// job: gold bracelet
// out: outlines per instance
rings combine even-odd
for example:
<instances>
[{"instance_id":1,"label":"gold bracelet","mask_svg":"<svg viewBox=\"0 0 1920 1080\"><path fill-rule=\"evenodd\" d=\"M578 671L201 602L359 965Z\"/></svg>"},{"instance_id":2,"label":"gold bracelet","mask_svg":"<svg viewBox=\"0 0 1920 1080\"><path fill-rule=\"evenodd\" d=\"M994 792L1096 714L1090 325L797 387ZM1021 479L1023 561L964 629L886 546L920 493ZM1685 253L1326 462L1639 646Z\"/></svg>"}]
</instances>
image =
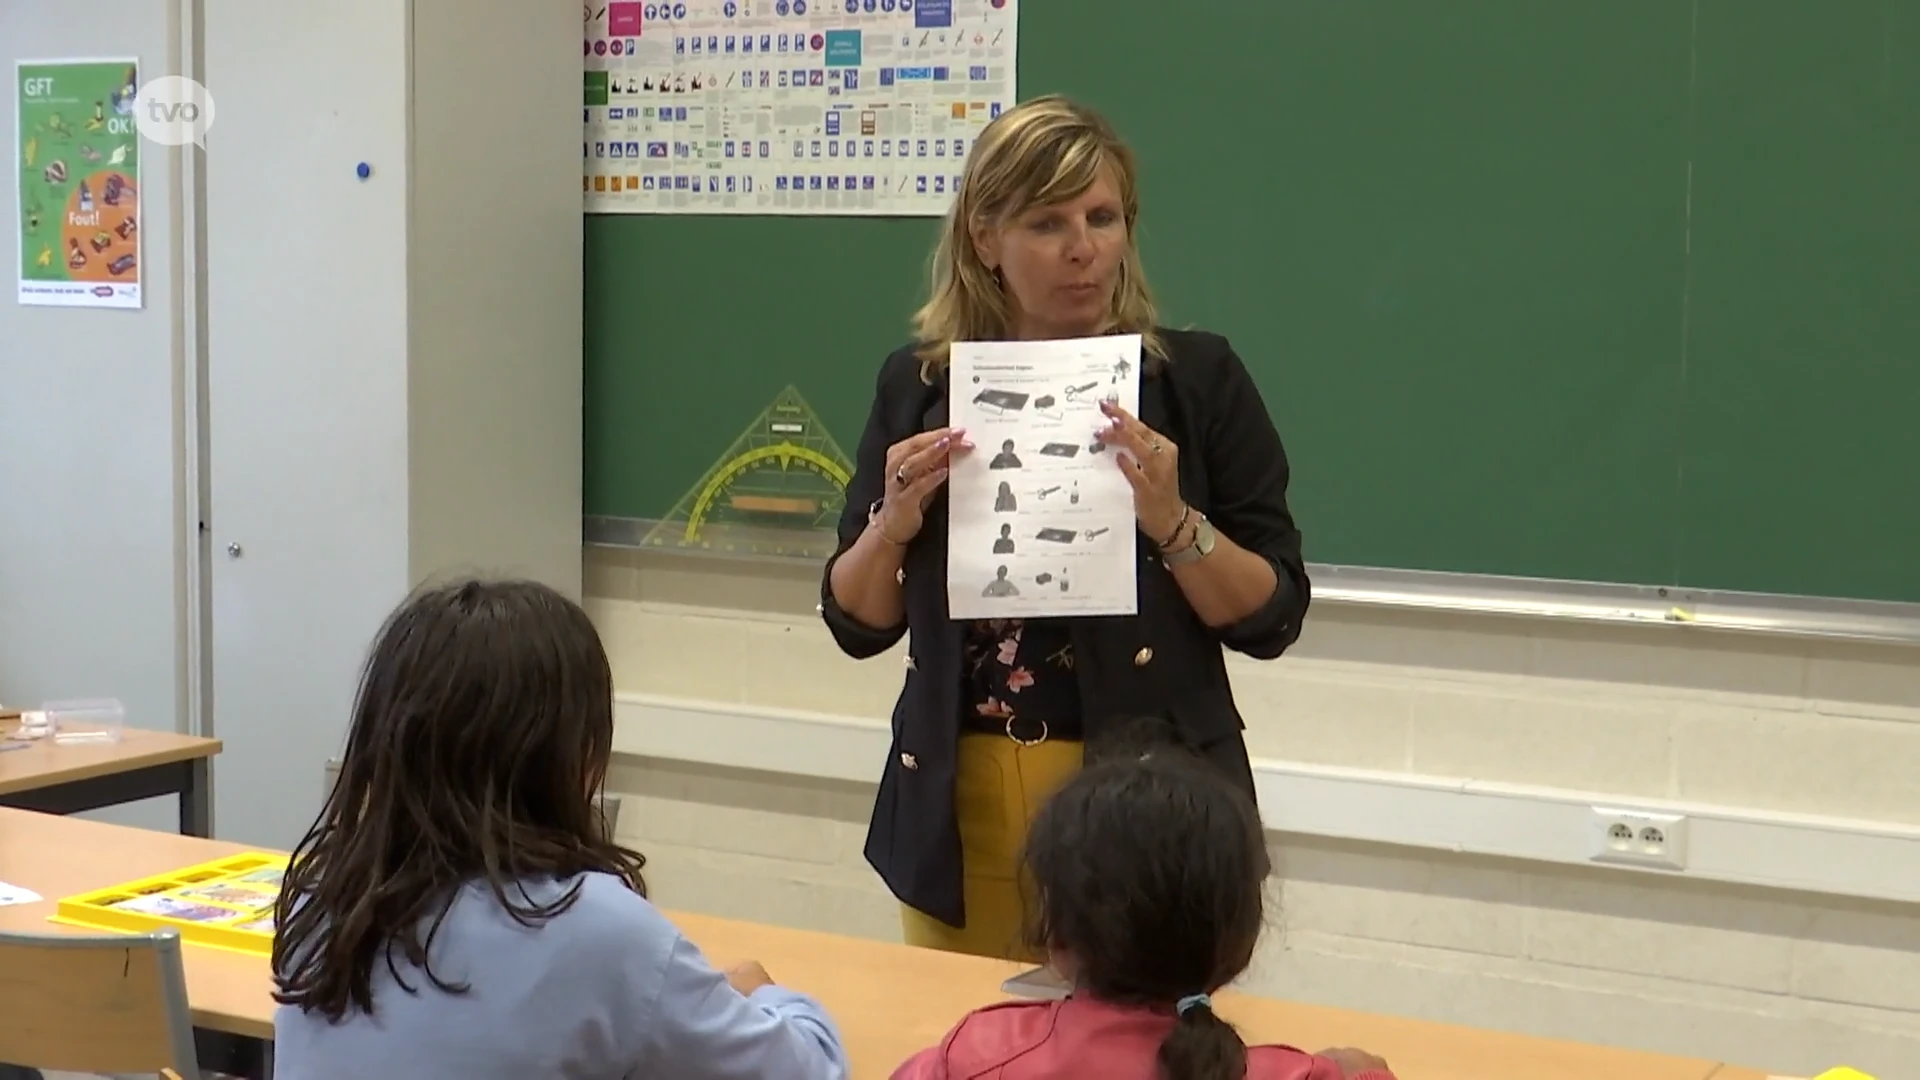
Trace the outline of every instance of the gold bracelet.
<instances>
[{"instance_id":1,"label":"gold bracelet","mask_svg":"<svg viewBox=\"0 0 1920 1080\"><path fill-rule=\"evenodd\" d=\"M1174 529L1167 539L1157 545L1161 551L1165 551L1178 541L1182 532L1186 529L1191 515L1191 506L1183 504L1182 513Z\"/></svg>"},{"instance_id":2,"label":"gold bracelet","mask_svg":"<svg viewBox=\"0 0 1920 1080\"><path fill-rule=\"evenodd\" d=\"M868 527L885 543L894 547L904 549L908 547L908 543L896 541L887 535L880 523L880 512L885 499L877 499L869 506L869 514Z\"/></svg>"},{"instance_id":3,"label":"gold bracelet","mask_svg":"<svg viewBox=\"0 0 1920 1080\"><path fill-rule=\"evenodd\" d=\"M1162 555L1174 554L1192 548L1197 540L1198 532L1198 523L1189 521L1169 544L1163 545L1159 549Z\"/></svg>"}]
</instances>

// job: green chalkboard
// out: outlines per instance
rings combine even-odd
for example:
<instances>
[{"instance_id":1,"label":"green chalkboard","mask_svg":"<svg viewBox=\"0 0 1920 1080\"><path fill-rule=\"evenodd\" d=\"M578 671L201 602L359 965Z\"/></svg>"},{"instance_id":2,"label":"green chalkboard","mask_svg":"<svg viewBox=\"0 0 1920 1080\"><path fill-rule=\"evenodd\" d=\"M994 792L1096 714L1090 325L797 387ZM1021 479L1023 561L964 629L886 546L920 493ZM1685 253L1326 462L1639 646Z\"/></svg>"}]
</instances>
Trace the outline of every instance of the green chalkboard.
<instances>
[{"instance_id":1,"label":"green chalkboard","mask_svg":"<svg viewBox=\"0 0 1920 1080\"><path fill-rule=\"evenodd\" d=\"M1313 562L1920 601L1920 395L1920 4L1857 0L1619 0L1602 4L1513 0L1198 0L1181 6L1114 0L1091 19L1080 6L1032 1L1021 10L1021 94L1066 91L1106 111L1143 158L1143 251L1168 322L1227 333L1256 375L1294 460L1296 508ZM928 219L590 217L587 226L587 513L645 520L668 516L761 412L793 386L851 454L882 356L904 340L937 223Z\"/></svg>"}]
</instances>

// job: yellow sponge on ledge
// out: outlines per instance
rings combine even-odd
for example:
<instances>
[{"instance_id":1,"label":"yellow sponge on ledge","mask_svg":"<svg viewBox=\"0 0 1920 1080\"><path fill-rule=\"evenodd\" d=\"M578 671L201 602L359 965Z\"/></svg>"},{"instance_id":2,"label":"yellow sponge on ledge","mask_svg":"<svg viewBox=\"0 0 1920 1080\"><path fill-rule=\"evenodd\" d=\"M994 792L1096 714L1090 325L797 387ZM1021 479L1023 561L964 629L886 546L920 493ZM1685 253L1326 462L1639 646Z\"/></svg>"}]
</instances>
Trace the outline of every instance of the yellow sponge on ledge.
<instances>
[{"instance_id":1,"label":"yellow sponge on ledge","mask_svg":"<svg viewBox=\"0 0 1920 1080\"><path fill-rule=\"evenodd\" d=\"M1876 1080L1871 1075L1849 1067L1835 1067L1817 1075L1813 1080Z\"/></svg>"}]
</instances>

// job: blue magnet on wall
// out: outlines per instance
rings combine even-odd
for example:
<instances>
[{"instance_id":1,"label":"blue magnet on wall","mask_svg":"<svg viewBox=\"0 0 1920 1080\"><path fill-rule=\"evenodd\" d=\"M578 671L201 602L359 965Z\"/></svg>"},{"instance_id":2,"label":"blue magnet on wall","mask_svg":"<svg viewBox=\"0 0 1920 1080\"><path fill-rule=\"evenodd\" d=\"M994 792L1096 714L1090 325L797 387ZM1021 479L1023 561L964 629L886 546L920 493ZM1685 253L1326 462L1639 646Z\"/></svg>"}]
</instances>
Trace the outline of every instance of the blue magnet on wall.
<instances>
[{"instance_id":1,"label":"blue magnet on wall","mask_svg":"<svg viewBox=\"0 0 1920 1080\"><path fill-rule=\"evenodd\" d=\"M360 162L356 167L355 171L357 176L363 180L367 179L371 173L371 166L365 162Z\"/></svg>"}]
</instances>

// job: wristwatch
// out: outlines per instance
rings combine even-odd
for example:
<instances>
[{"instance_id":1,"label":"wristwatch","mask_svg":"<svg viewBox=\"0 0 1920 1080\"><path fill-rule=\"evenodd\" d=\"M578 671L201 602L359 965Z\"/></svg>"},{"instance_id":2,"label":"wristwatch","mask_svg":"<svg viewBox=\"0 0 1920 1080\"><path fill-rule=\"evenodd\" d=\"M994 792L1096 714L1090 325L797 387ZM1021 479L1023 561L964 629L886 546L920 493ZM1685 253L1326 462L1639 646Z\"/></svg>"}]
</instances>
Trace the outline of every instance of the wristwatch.
<instances>
[{"instance_id":1,"label":"wristwatch","mask_svg":"<svg viewBox=\"0 0 1920 1080\"><path fill-rule=\"evenodd\" d=\"M1193 541L1187 547L1171 553L1162 553L1161 558L1163 564L1169 568L1194 563L1208 556L1215 549L1216 533L1211 523L1205 515L1196 511Z\"/></svg>"}]
</instances>

